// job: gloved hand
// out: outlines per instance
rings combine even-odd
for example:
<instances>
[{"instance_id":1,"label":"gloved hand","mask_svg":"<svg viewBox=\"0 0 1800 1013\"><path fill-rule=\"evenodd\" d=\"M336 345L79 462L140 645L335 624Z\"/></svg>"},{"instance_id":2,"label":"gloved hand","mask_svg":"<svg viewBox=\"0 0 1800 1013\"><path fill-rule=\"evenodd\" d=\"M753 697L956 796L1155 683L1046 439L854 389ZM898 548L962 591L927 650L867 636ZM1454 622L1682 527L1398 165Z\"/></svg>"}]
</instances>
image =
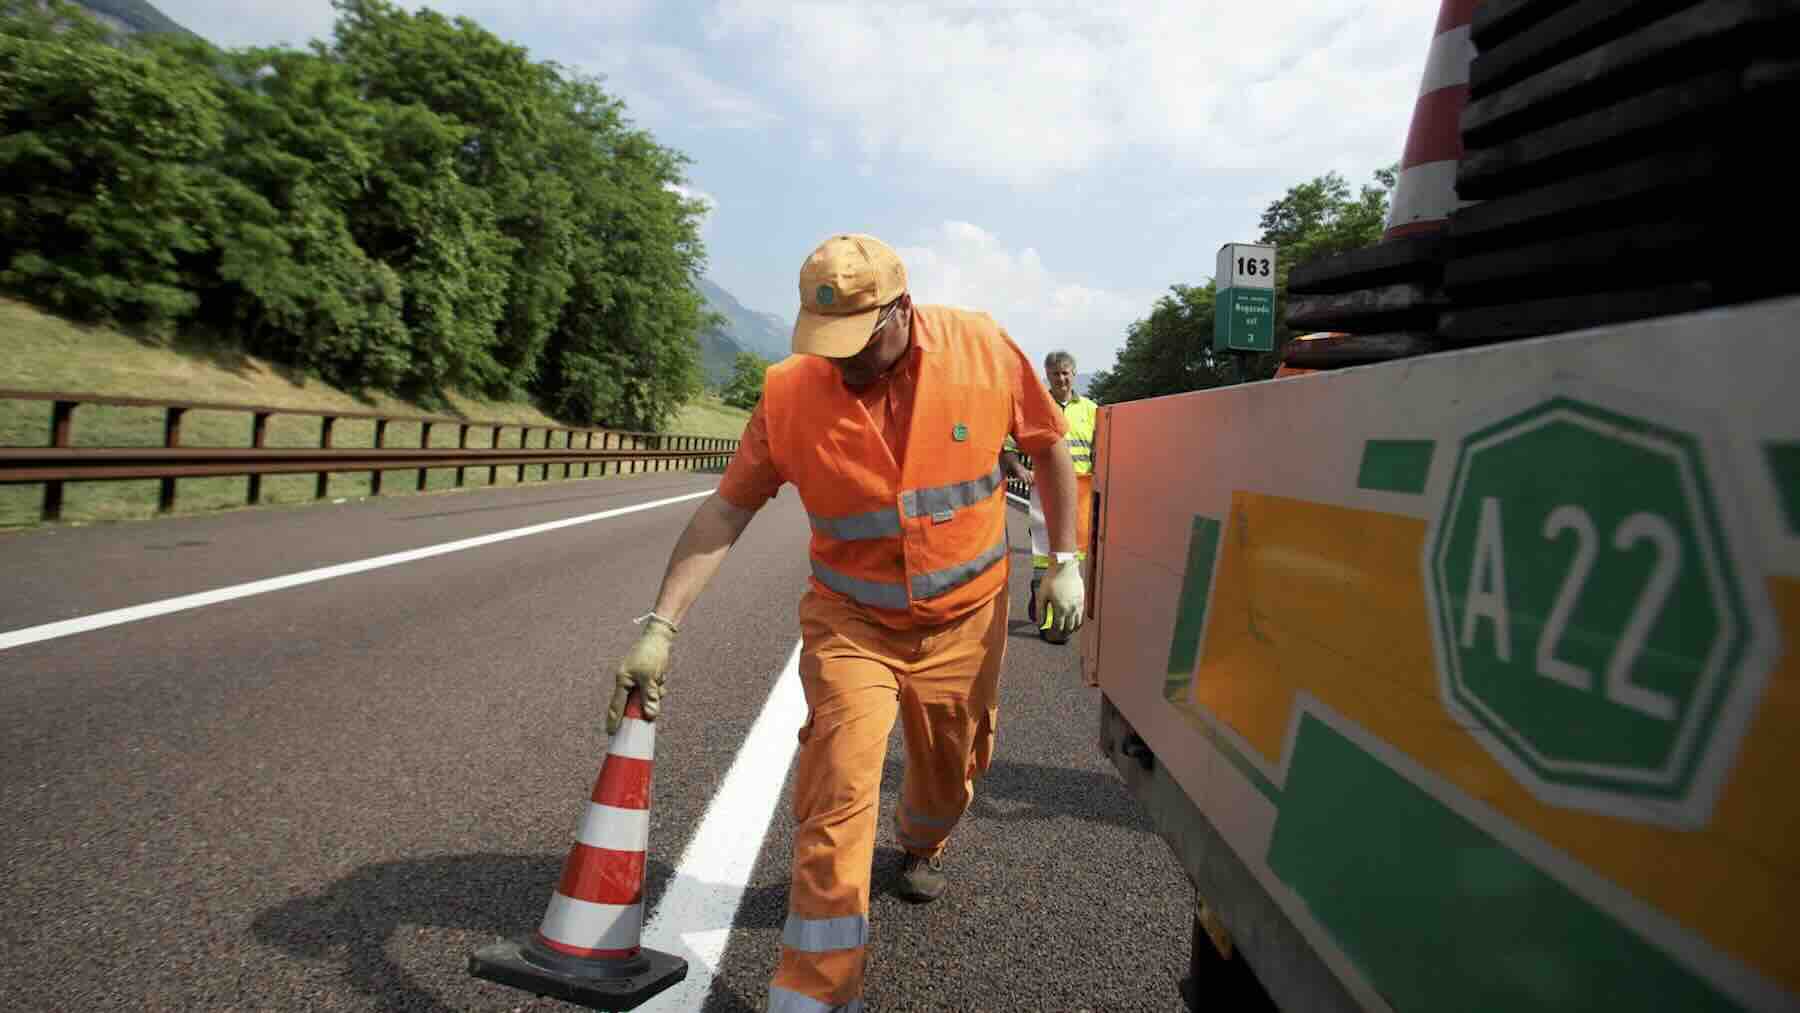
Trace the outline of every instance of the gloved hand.
<instances>
[{"instance_id":1,"label":"gloved hand","mask_svg":"<svg viewBox=\"0 0 1800 1013\"><path fill-rule=\"evenodd\" d=\"M616 734L621 724L630 692L635 688L641 692L641 707L645 721L653 721L658 716L670 651L678 628L661 617L653 614L644 620L644 628L638 640L619 665L615 677L615 687L607 717L608 735Z\"/></svg>"},{"instance_id":2,"label":"gloved hand","mask_svg":"<svg viewBox=\"0 0 1800 1013\"><path fill-rule=\"evenodd\" d=\"M1081 573L1079 559L1053 566L1037 588L1036 612L1040 617L1047 616L1050 623L1046 633L1056 642L1064 642L1083 623L1085 608L1085 588Z\"/></svg>"}]
</instances>

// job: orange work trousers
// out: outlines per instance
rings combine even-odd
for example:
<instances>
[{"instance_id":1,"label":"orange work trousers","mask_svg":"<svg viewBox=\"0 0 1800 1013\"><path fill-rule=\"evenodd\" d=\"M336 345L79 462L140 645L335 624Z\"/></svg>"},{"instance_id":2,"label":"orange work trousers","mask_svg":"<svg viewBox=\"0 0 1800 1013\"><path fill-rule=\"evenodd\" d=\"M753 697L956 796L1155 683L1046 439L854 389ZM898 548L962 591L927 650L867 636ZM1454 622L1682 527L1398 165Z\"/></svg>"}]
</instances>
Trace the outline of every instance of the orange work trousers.
<instances>
[{"instance_id":1,"label":"orange work trousers","mask_svg":"<svg viewBox=\"0 0 1800 1013\"><path fill-rule=\"evenodd\" d=\"M883 626L852 605L808 591L799 608L803 640L799 669L809 713L801 732L794 789L795 839L790 904L779 965L770 988L770 1013L861 1010L870 890L883 766L896 715L903 727L906 762L895 826L897 840L909 853L937 856L974 796L974 781L991 763L997 723L997 687L1007 639L1007 595L1002 592L970 614L941 626L899 631Z\"/></svg>"}]
</instances>

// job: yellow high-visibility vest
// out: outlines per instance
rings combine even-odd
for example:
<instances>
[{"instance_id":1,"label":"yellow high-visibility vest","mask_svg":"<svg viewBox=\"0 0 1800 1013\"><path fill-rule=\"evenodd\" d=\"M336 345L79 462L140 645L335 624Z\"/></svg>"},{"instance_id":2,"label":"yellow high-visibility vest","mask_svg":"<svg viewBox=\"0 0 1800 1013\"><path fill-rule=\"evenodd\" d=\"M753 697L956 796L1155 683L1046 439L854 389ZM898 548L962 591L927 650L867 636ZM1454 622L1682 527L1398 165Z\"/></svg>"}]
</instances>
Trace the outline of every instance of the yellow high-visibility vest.
<instances>
[{"instance_id":1,"label":"yellow high-visibility vest","mask_svg":"<svg viewBox=\"0 0 1800 1013\"><path fill-rule=\"evenodd\" d=\"M1074 468L1074 473L1077 477L1093 474L1093 441L1097 420L1097 402L1075 394L1069 403L1062 406L1069 428L1066 438ZM1003 449L1016 454L1020 452L1009 433L1003 443Z\"/></svg>"},{"instance_id":2,"label":"yellow high-visibility vest","mask_svg":"<svg viewBox=\"0 0 1800 1013\"><path fill-rule=\"evenodd\" d=\"M1075 474L1079 477L1093 473L1093 443L1097 421L1097 402L1079 395L1073 395L1071 400L1062 408L1069 425L1067 439Z\"/></svg>"}]
</instances>

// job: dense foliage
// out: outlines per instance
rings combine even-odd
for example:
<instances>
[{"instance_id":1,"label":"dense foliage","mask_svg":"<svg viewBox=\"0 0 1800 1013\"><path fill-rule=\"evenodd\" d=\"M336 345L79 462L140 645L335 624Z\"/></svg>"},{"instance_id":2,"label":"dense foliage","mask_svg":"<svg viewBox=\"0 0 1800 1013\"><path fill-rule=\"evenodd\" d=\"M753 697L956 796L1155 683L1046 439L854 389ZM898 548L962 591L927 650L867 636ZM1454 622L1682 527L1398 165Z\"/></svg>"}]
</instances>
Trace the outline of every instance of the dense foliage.
<instances>
[{"instance_id":1,"label":"dense foliage","mask_svg":"<svg viewBox=\"0 0 1800 1013\"><path fill-rule=\"evenodd\" d=\"M721 391L721 398L725 404L745 410L753 409L762 396L768 362L753 353L741 352L736 357L732 376Z\"/></svg>"},{"instance_id":2,"label":"dense foliage","mask_svg":"<svg viewBox=\"0 0 1800 1013\"><path fill-rule=\"evenodd\" d=\"M406 10L387 0L340 0L333 39L306 49L221 50L185 35L117 39L60 0L0 0L0 288L70 315L160 331L182 326L315 373L336 384L428 398L452 389L493 397L532 397L567 421L657 429L699 386L701 206L677 195L686 159L626 122L623 106L591 79L542 62L466 19Z\"/></svg>"},{"instance_id":3,"label":"dense foliage","mask_svg":"<svg viewBox=\"0 0 1800 1013\"><path fill-rule=\"evenodd\" d=\"M1264 210L1258 242L1277 245L1275 353L1237 355L1213 351L1215 285L1210 279L1203 287L1176 285L1156 302L1149 316L1133 323L1113 368L1096 374L1088 386L1089 397L1109 403L1184 392L1272 376L1280 362L1280 348L1293 335L1285 324L1286 290L1292 266L1378 242L1398 169L1392 167L1375 172L1376 186L1366 185L1354 196L1347 181L1333 172L1293 187Z\"/></svg>"}]
</instances>

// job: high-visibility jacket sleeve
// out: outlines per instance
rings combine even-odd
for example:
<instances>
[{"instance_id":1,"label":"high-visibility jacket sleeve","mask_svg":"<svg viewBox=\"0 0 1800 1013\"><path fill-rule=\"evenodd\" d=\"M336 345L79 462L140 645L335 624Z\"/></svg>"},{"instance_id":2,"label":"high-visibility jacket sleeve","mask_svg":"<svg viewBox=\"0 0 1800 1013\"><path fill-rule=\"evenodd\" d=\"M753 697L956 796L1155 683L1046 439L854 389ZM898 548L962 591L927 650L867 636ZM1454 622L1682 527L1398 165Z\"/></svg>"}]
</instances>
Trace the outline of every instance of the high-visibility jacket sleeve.
<instances>
[{"instance_id":1,"label":"high-visibility jacket sleeve","mask_svg":"<svg viewBox=\"0 0 1800 1013\"><path fill-rule=\"evenodd\" d=\"M774 497L785 480L776 468L770 453L763 403L759 400L743 433L738 447L717 489L719 495L734 506L744 510L756 511Z\"/></svg>"},{"instance_id":2,"label":"high-visibility jacket sleeve","mask_svg":"<svg viewBox=\"0 0 1800 1013\"><path fill-rule=\"evenodd\" d=\"M1006 345L1013 366L1012 417L1010 433L1018 449L1029 456L1044 452L1068 433L1068 425L1063 413L1044 385L1039 382L1029 360L1002 327L1000 334Z\"/></svg>"}]
</instances>

